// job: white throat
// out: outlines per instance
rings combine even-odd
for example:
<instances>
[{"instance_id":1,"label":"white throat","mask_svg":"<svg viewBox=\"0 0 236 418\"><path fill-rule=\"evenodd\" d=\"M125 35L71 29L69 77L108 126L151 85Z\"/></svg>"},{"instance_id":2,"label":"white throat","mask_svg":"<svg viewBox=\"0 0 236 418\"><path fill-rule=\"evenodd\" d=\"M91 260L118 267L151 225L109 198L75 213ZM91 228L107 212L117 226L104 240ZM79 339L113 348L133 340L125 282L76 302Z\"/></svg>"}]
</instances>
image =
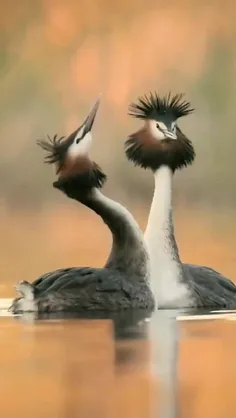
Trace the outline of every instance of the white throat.
<instances>
[{"instance_id":1,"label":"white throat","mask_svg":"<svg viewBox=\"0 0 236 418\"><path fill-rule=\"evenodd\" d=\"M144 236L148 249L150 259L151 273L151 284L157 303L160 308L176 308L186 306L186 298L188 298L188 287L181 282L182 276L182 266L179 258L173 234L172 213L172 184L173 174L170 168L166 166L162 166L154 173L155 185L155 189L150 211L149 215L148 222Z\"/></svg>"}]
</instances>

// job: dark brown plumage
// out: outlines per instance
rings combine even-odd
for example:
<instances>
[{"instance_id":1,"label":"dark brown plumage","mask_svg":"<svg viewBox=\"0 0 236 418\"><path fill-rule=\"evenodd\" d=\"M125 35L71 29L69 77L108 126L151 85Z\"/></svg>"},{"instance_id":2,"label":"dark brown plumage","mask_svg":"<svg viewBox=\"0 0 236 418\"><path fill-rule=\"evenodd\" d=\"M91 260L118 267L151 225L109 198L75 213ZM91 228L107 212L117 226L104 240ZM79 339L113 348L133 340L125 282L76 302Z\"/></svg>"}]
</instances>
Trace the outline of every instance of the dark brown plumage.
<instances>
[{"instance_id":1,"label":"dark brown plumage","mask_svg":"<svg viewBox=\"0 0 236 418\"><path fill-rule=\"evenodd\" d=\"M88 193L92 188L96 188L101 189L107 179L106 174L102 170L96 163L91 161L92 164L83 171L78 172L73 175L69 177L62 177L53 183L53 187L57 188L67 195L67 196L77 200L81 198L82 195L86 194L86 190Z\"/></svg>"},{"instance_id":2,"label":"dark brown plumage","mask_svg":"<svg viewBox=\"0 0 236 418\"><path fill-rule=\"evenodd\" d=\"M176 127L177 140L168 139L160 140L155 139L148 130L146 126L129 137L125 144L125 152L128 159L136 165L146 169L148 168L154 171L158 169L160 166L165 165L169 166L174 172L176 169L180 169L189 165L194 161L195 153L192 143L182 132L179 127Z\"/></svg>"}]
</instances>

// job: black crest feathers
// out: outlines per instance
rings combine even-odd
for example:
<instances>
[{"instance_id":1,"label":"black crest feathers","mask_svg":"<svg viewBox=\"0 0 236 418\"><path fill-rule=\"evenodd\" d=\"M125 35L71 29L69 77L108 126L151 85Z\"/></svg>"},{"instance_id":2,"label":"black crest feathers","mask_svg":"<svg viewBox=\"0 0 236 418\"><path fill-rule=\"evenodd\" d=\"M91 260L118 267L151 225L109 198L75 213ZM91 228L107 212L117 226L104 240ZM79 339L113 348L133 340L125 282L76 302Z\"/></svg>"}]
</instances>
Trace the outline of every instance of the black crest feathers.
<instances>
[{"instance_id":1,"label":"black crest feathers","mask_svg":"<svg viewBox=\"0 0 236 418\"><path fill-rule=\"evenodd\" d=\"M163 97L158 96L156 92L152 93L139 97L137 103L131 103L129 107L129 115L136 118L143 119L155 119L161 116L167 116L175 120L179 118L187 115L193 112L195 110L191 106L190 102L183 99L184 93L172 95L169 93Z\"/></svg>"},{"instance_id":2,"label":"black crest feathers","mask_svg":"<svg viewBox=\"0 0 236 418\"><path fill-rule=\"evenodd\" d=\"M38 140L37 144L49 154L45 158L45 163L53 164L57 164L57 170L56 174L60 174L58 180L53 183L54 187L64 192L67 196L78 200L82 195L89 192L93 188L102 188L107 179L106 175L98 165L88 157L78 156L76 162L72 163L71 170L67 163L65 168L65 163L68 149L74 140L74 133L67 138L63 137L59 137L56 135L51 139L48 135L48 140Z\"/></svg>"},{"instance_id":3,"label":"black crest feathers","mask_svg":"<svg viewBox=\"0 0 236 418\"><path fill-rule=\"evenodd\" d=\"M58 163L57 173L58 175L58 173L62 167L66 152L68 148L73 141L73 139L70 141L64 137L60 137L56 134L53 138L47 135L47 140L38 140L37 143L42 149L48 153L48 155L44 158L45 163L51 164Z\"/></svg>"}]
</instances>

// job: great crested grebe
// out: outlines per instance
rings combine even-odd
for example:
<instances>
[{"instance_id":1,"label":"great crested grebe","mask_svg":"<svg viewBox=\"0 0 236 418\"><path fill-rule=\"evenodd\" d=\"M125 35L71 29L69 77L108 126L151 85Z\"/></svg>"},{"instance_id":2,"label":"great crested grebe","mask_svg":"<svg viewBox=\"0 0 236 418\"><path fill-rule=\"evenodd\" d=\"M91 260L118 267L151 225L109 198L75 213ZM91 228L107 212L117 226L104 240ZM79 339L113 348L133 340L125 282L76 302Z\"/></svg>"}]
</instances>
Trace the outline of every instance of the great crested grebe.
<instances>
[{"instance_id":1,"label":"great crested grebe","mask_svg":"<svg viewBox=\"0 0 236 418\"><path fill-rule=\"evenodd\" d=\"M92 142L91 130L101 100L98 99L84 123L66 139L59 139L55 136L51 141L38 141L39 145L50 154L44 159L49 163L56 164L58 179L53 185L69 197L80 202L94 211L101 217L112 233L113 241L110 254L104 268L98 268L82 267L61 269L45 274L31 284L25 281L20 282L15 289L21 293L22 297L15 299L10 310L15 313L30 311L42 312L95 310L110 311L118 311L130 308L141 309L153 309L155 305L154 298L149 285L150 271L150 266L148 254L142 232L130 212L120 204L104 196L100 190L106 179L105 175L97 164L90 158L90 150Z\"/></svg>"},{"instance_id":2,"label":"great crested grebe","mask_svg":"<svg viewBox=\"0 0 236 418\"><path fill-rule=\"evenodd\" d=\"M152 170L155 182L155 189L149 215L147 227L144 235L148 248L151 266L151 278L152 286L156 299L159 308L198 308L203 307L236 308L236 286L231 281L209 267L181 263L179 253L174 234L172 215L172 181L175 170L188 166L194 161L195 153L192 143L182 132L177 124L178 118L185 116L194 111L189 102L185 101L182 94L168 95L162 98L151 92L149 96L140 97L137 102L130 105L129 115L144 120L144 125L141 129L129 136L125 143L125 150L127 158L135 164L143 168Z\"/></svg>"}]
</instances>

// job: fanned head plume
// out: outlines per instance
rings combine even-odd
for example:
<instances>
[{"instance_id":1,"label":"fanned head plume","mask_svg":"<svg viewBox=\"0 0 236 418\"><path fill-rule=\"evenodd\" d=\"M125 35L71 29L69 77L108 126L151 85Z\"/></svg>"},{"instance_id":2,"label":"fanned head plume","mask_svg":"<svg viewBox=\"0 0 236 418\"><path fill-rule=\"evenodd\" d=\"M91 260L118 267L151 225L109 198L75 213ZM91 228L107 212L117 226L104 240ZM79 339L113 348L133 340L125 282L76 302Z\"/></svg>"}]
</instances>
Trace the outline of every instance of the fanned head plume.
<instances>
[{"instance_id":1,"label":"fanned head plume","mask_svg":"<svg viewBox=\"0 0 236 418\"><path fill-rule=\"evenodd\" d=\"M58 174L58 180L54 183L54 187L58 188L67 194L66 190L70 190L71 198L73 189L78 195L78 190L83 191L88 190L94 187L101 188L106 180L106 176L98 165L91 160L90 153L92 142L92 137L91 132L100 102L100 97L96 101L89 114L82 125L66 138L64 137L59 137L56 135L51 139L48 135L48 140L40 140L36 142L42 149L48 153L45 158L45 162L51 164L55 164L56 168L56 174Z\"/></svg>"},{"instance_id":2,"label":"fanned head plume","mask_svg":"<svg viewBox=\"0 0 236 418\"><path fill-rule=\"evenodd\" d=\"M189 102L183 99L184 95L183 93L171 96L171 93L169 93L163 97L158 96L156 92L148 94L150 96L144 95L143 97L139 97L137 103L131 103L129 109L129 115L141 119L153 119L158 120L163 117L169 119L176 120L181 117L186 116L194 111Z\"/></svg>"},{"instance_id":3,"label":"fanned head plume","mask_svg":"<svg viewBox=\"0 0 236 418\"><path fill-rule=\"evenodd\" d=\"M163 165L167 165L174 171L190 164L194 161L195 153L193 146L190 140L185 136L177 125L177 119L192 113L194 109L191 107L190 102L183 100L183 94L178 94L171 96L170 93L162 98L155 93L148 96L140 97L136 104L132 103L129 108L129 115L144 120L144 126L138 131L130 136L125 143L125 151L127 158L143 168L149 168L154 171Z\"/></svg>"},{"instance_id":4,"label":"fanned head plume","mask_svg":"<svg viewBox=\"0 0 236 418\"><path fill-rule=\"evenodd\" d=\"M47 136L47 140L38 140L37 143L42 149L48 153L48 155L46 155L44 159L45 163L53 164L57 164L57 168L56 173L57 174L61 171L69 145L68 143L68 139L66 140L65 141L65 137L59 137L56 133L52 139L48 134ZM72 145L72 140L71 143Z\"/></svg>"}]
</instances>

